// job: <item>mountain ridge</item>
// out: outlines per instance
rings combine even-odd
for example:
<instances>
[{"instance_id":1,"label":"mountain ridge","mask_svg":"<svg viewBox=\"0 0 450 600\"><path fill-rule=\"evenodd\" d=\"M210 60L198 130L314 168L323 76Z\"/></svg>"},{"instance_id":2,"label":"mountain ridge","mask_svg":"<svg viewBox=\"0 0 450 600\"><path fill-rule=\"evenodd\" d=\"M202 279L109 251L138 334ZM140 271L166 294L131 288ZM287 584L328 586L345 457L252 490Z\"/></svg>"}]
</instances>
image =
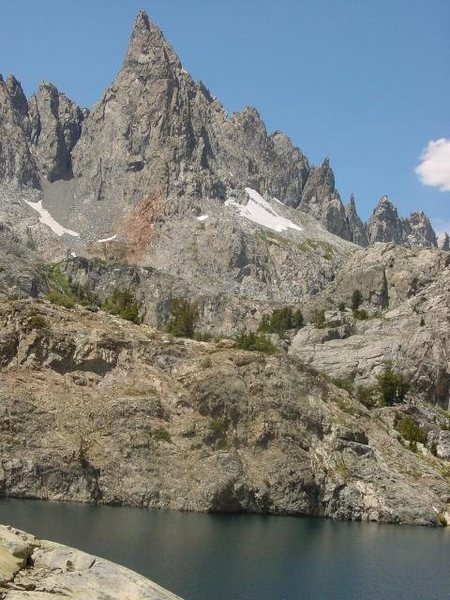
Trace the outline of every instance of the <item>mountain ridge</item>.
<instances>
[{"instance_id":1,"label":"mountain ridge","mask_svg":"<svg viewBox=\"0 0 450 600\"><path fill-rule=\"evenodd\" d=\"M350 200L350 208L345 207L336 188L334 174L327 158L315 168L286 135L277 131L269 134L256 109L250 107L229 116L219 101L200 83L196 83L184 69L172 46L143 10L137 16L123 65L115 79L91 111L80 108L51 84L42 84L38 92L27 101L17 79L3 85L3 95L9 95L9 108L4 101L2 113L13 122L16 135L5 139L11 152L0 151L0 179L12 179L21 184L39 188L46 181L73 180L76 195L92 202L105 200L114 207L112 222L125 207L135 206L145 196L156 194L165 200L172 196L192 199L215 198L222 202L230 195L249 187L313 216L331 232L348 241L364 246L378 241L437 246L436 236L426 216L403 218L400 225L396 211L386 214L376 207L367 225L359 219L354 198Z\"/></svg>"}]
</instances>

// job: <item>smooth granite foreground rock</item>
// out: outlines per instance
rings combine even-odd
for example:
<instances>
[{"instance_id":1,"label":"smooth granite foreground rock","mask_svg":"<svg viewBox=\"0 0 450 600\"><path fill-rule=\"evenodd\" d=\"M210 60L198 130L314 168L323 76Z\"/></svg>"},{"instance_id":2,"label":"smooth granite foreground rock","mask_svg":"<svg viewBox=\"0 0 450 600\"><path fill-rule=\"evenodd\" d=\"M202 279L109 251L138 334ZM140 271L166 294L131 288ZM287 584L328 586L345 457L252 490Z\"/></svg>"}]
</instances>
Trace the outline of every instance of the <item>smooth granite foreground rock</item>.
<instances>
[{"instance_id":1,"label":"smooth granite foreground rock","mask_svg":"<svg viewBox=\"0 0 450 600\"><path fill-rule=\"evenodd\" d=\"M68 599L77 600L181 600L178 596L166 590L149 580L128 569L105 560L53 542L39 540L33 536L7 526L0 526L0 599L5 600L64 600Z\"/></svg>"}]
</instances>

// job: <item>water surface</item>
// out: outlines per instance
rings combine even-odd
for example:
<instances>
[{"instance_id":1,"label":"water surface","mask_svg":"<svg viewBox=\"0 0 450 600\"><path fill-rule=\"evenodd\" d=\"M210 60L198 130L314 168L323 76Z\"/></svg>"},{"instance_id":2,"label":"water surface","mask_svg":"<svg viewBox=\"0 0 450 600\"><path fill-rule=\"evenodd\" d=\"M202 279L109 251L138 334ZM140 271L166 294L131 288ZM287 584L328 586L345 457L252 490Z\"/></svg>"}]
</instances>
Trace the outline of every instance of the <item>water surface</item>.
<instances>
[{"instance_id":1,"label":"water surface","mask_svg":"<svg viewBox=\"0 0 450 600\"><path fill-rule=\"evenodd\" d=\"M0 504L0 523L13 525L44 538L70 545L130 567L189 600L307 600L311 599L350 600L450 600L450 528L444 529L352 523L339 523L326 520L244 515L209 515L151 511L120 507L100 507L21 500L1 499Z\"/></svg>"}]
</instances>

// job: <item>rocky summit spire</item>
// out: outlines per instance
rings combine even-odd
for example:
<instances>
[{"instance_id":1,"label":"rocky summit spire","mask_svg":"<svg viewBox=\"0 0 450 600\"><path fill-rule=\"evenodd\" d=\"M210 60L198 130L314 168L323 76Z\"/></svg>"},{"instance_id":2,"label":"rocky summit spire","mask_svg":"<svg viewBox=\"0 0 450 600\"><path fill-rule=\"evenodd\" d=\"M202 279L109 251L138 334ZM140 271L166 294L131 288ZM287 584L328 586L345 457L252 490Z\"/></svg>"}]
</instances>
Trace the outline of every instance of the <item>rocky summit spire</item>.
<instances>
[{"instance_id":1,"label":"rocky summit spire","mask_svg":"<svg viewBox=\"0 0 450 600\"><path fill-rule=\"evenodd\" d=\"M6 81L6 85L10 97L15 109L22 117L26 117L28 110L28 103L20 83L13 75L9 75Z\"/></svg>"},{"instance_id":2,"label":"rocky summit spire","mask_svg":"<svg viewBox=\"0 0 450 600\"><path fill-rule=\"evenodd\" d=\"M181 68L180 61L170 45L166 42L162 33L158 26L151 21L145 11L140 11L136 17L127 53L125 60L124 67L139 69L142 73L142 67L146 66L156 70L160 64L175 64Z\"/></svg>"},{"instance_id":3,"label":"rocky summit spire","mask_svg":"<svg viewBox=\"0 0 450 600\"><path fill-rule=\"evenodd\" d=\"M29 127L25 106L26 100L23 94L21 86L15 78L9 77L6 82L0 79L0 179L10 180L20 185L36 187L40 186L36 163L30 151L27 138Z\"/></svg>"},{"instance_id":4,"label":"rocky summit spire","mask_svg":"<svg viewBox=\"0 0 450 600\"><path fill-rule=\"evenodd\" d=\"M352 193L349 204L345 207L345 211L351 234L351 241L356 244L365 247L369 244L368 240L366 227L358 215L354 196Z\"/></svg>"},{"instance_id":5,"label":"rocky summit spire","mask_svg":"<svg viewBox=\"0 0 450 600\"><path fill-rule=\"evenodd\" d=\"M400 245L403 241L403 230L401 221L396 208L392 203L387 196L383 196L377 205L368 223L368 234L370 243L381 242L393 242Z\"/></svg>"},{"instance_id":6,"label":"rocky summit spire","mask_svg":"<svg viewBox=\"0 0 450 600\"><path fill-rule=\"evenodd\" d=\"M403 219L404 238L404 242L408 244L424 246L437 247L437 238L434 230L428 217L422 212L413 212L408 219Z\"/></svg>"},{"instance_id":7,"label":"rocky summit spire","mask_svg":"<svg viewBox=\"0 0 450 600\"><path fill-rule=\"evenodd\" d=\"M33 153L37 161L42 175L51 182L60 179L69 179L72 175L72 169L71 152L80 137L84 113L75 103L71 101L51 83L42 82L38 92L30 98L29 107L29 116L31 127L30 140Z\"/></svg>"},{"instance_id":8,"label":"rocky summit spire","mask_svg":"<svg viewBox=\"0 0 450 600\"><path fill-rule=\"evenodd\" d=\"M328 158L325 158L321 166L311 170L302 194L301 200L298 208L304 212L311 214L323 224L328 230L342 238L350 241L352 237L346 215L345 210L335 186L335 177Z\"/></svg>"}]
</instances>

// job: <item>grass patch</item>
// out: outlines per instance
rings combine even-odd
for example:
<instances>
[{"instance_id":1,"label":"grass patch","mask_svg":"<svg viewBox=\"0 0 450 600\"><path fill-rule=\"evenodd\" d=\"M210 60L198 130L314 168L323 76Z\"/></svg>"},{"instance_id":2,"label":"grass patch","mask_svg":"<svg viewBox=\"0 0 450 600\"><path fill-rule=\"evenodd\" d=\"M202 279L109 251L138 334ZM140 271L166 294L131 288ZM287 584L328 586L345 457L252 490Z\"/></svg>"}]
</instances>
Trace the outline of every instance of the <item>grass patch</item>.
<instances>
[{"instance_id":1,"label":"grass patch","mask_svg":"<svg viewBox=\"0 0 450 600\"><path fill-rule=\"evenodd\" d=\"M76 303L76 299L74 297L63 292L60 292L56 290L50 290L44 297L53 304L61 306L70 309L74 307Z\"/></svg>"},{"instance_id":2,"label":"grass patch","mask_svg":"<svg viewBox=\"0 0 450 600\"><path fill-rule=\"evenodd\" d=\"M172 441L171 436L167 429L165 427L161 426L153 430L152 435L153 439L159 442L161 441L169 443L173 442Z\"/></svg>"}]
</instances>

